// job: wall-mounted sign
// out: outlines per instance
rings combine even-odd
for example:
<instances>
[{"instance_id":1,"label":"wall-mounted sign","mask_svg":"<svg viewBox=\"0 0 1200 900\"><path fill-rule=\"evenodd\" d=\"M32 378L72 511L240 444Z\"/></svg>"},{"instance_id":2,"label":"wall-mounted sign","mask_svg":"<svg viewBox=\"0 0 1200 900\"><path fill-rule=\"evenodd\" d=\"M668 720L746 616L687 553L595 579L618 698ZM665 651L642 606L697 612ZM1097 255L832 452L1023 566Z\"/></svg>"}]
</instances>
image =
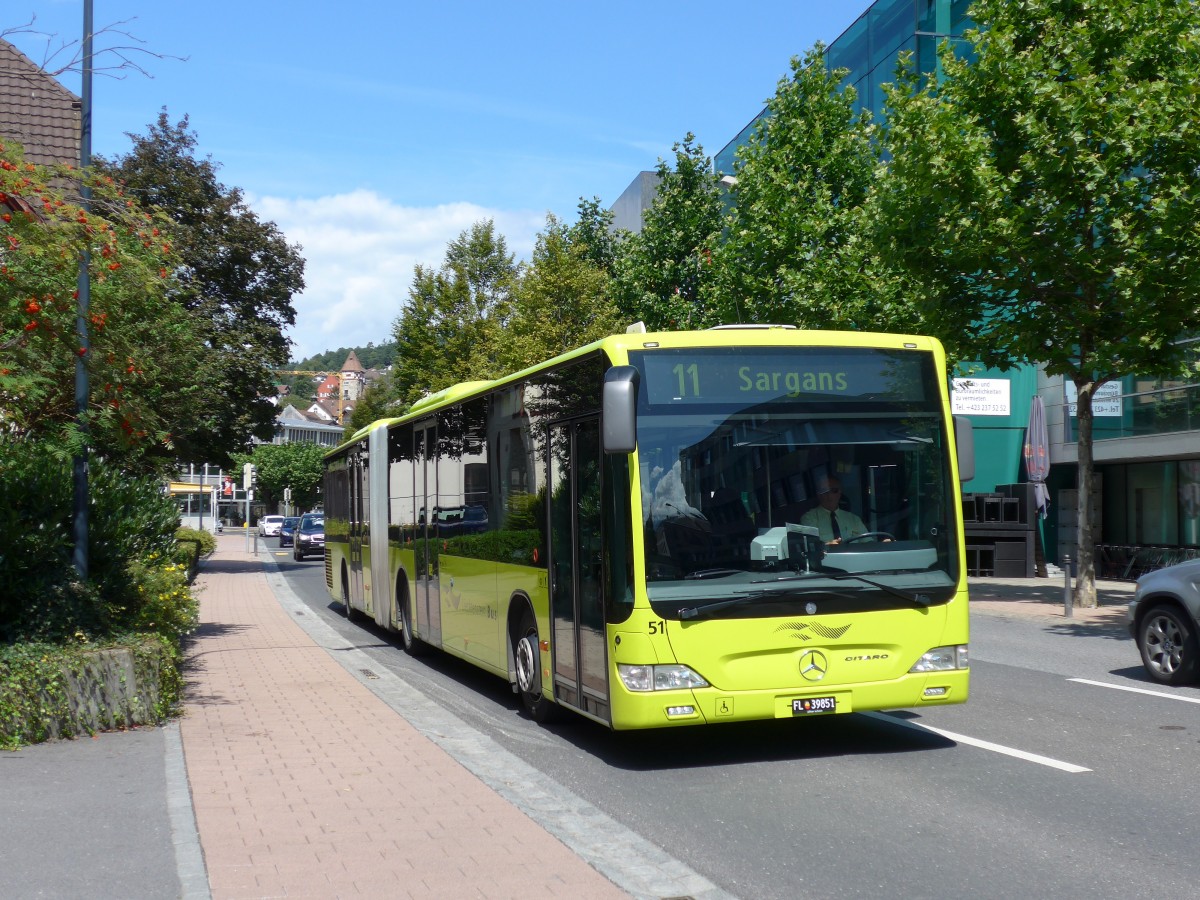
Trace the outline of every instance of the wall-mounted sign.
<instances>
[{"instance_id":1,"label":"wall-mounted sign","mask_svg":"<svg viewBox=\"0 0 1200 900\"><path fill-rule=\"evenodd\" d=\"M1011 382L1006 379L972 378L954 378L951 396L952 413L956 415L1007 416L1011 414Z\"/></svg>"},{"instance_id":2,"label":"wall-mounted sign","mask_svg":"<svg viewBox=\"0 0 1200 900\"><path fill-rule=\"evenodd\" d=\"M1120 381L1110 381L1099 387L1093 394L1092 409L1094 417L1120 417L1123 413L1122 385ZM1065 395L1069 416L1073 417L1077 416L1077 409L1078 391L1072 382L1064 381Z\"/></svg>"}]
</instances>

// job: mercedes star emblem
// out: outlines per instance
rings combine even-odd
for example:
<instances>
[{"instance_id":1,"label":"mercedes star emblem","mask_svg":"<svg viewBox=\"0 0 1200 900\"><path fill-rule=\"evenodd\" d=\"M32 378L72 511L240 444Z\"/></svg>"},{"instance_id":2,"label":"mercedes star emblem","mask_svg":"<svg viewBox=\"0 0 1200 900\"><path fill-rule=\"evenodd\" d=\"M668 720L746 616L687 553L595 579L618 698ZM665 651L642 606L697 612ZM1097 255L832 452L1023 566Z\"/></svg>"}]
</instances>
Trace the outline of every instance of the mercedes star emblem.
<instances>
[{"instance_id":1,"label":"mercedes star emblem","mask_svg":"<svg viewBox=\"0 0 1200 900\"><path fill-rule=\"evenodd\" d=\"M826 656L818 650L808 650L801 656L799 666L801 676L806 680L812 682L820 681L827 674L828 664Z\"/></svg>"}]
</instances>

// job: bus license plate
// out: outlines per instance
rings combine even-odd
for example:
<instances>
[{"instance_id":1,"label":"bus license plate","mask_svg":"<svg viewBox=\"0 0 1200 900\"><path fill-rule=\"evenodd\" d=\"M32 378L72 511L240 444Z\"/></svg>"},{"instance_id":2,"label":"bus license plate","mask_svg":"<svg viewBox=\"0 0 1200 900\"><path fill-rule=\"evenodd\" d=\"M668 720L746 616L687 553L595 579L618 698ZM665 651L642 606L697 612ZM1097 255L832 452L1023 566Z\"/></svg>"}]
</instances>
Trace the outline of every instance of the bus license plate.
<instances>
[{"instance_id":1,"label":"bus license plate","mask_svg":"<svg viewBox=\"0 0 1200 900\"><path fill-rule=\"evenodd\" d=\"M796 699L792 703L793 715L803 715L823 713L835 713L837 704L836 697L832 696Z\"/></svg>"}]
</instances>

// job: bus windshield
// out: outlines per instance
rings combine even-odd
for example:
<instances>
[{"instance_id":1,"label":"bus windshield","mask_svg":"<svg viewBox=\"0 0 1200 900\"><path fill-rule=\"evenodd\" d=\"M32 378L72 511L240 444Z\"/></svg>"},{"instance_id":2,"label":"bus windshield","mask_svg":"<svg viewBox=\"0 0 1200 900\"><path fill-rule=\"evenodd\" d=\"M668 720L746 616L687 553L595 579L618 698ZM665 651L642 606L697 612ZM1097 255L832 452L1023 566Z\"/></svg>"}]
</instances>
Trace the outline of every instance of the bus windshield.
<instances>
[{"instance_id":1,"label":"bus windshield","mask_svg":"<svg viewBox=\"0 0 1200 900\"><path fill-rule=\"evenodd\" d=\"M944 406L932 355L925 351L835 347L651 350L629 354L639 372L638 451L647 592L657 614L691 618L710 610L721 616L791 615L805 609L852 611L934 605L951 599L957 582L956 521Z\"/></svg>"}]
</instances>

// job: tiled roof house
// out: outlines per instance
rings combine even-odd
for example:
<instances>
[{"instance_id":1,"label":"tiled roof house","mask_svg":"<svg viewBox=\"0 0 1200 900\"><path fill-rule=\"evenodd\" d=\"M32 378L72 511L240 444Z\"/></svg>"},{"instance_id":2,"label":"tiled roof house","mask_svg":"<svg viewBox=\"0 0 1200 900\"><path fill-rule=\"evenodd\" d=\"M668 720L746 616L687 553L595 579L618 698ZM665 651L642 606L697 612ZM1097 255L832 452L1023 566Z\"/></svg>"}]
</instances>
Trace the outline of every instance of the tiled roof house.
<instances>
[{"instance_id":1,"label":"tiled roof house","mask_svg":"<svg viewBox=\"0 0 1200 900\"><path fill-rule=\"evenodd\" d=\"M340 377L334 374L326 376L318 385L316 389L316 396L318 400L337 400L340 388Z\"/></svg>"},{"instance_id":2,"label":"tiled roof house","mask_svg":"<svg viewBox=\"0 0 1200 900\"><path fill-rule=\"evenodd\" d=\"M81 110L81 100L44 71L10 43L0 38L0 140L13 140L23 146L26 161L42 165L61 164L78 164L80 151L79 137Z\"/></svg>"}]
</instances>

